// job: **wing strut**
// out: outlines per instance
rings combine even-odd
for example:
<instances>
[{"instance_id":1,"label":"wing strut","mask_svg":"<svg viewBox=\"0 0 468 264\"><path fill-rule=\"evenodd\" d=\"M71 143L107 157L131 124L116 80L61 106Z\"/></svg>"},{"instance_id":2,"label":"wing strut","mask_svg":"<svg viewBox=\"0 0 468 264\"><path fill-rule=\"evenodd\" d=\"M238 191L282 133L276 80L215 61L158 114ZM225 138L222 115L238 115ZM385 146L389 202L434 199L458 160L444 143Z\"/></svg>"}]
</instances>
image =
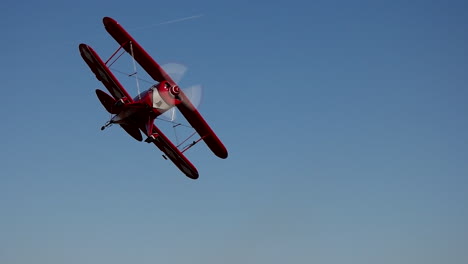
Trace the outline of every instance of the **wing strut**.
<instances>
[{"instance_id":1,"label":"wing strut","mask_svg":"<svg viewBox=\"0 0 468 264\"><path fill-rule=\"evenodd\" d=\"M202 140L207 136L202 136L204 137L200 137L198 140L194 141L191 143L180 152L183 153L189 149Z\"/></svg>"},{"instance_id":2,"label":"wing strut","mask_svg":"<svg viewBox=\"0 0 468 264\"><path fill-rule=\"evenodd\" d=\"M134 57L133 46L131 41L129 41L130 48L132 60L133 62L134 73L136 81L137 91L139 99L141 99L140 91L139 80L137 73L136 61ZM122 48L122 46L119 47Z\"/></svg>"},{"instance_id":3,"label":"wing strut","mask_svg":"<svg viewBox=\"0 0 468 264\"><path fill-rule=\"evenodd\" d=\"M108 67L111 67L113 63L114 63L125 53L123 52L109 65L108 64L110 60L124 47L120 46L109 58L105 63L107 65L109 66Z\"/></svg>"}]
</instances>

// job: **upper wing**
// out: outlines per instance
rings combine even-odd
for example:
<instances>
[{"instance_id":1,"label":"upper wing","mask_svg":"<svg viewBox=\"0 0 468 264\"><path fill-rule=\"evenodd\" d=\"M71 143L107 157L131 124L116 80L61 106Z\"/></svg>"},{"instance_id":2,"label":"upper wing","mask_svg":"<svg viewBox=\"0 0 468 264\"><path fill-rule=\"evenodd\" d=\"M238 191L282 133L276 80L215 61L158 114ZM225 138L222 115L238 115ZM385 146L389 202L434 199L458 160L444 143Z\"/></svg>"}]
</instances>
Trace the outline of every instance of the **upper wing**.
<instances>
[{"instance_id":1,"label":"upper wing","mask_svg":"<svg viewBox=\"0 0 468 264\"><path fill-rule=\"evenodd\" d=\"M82 57L92 71L96 76L96 78L104 84L104 85L114 98L118 100L124 97L126 97L130 103L133 100L117 79L101 59L93 49L89 46L85 44L80 44L79 47L80 53Z\"/></svg>"},{"instance_id":2,"label":"upper wing","mask_svg":"<svg viewBox=\"0 0 468 264\"><path fill-rule=\"evenodd\" d=\"M124 28L113 19L106 16L103 20L105 27L108 32L127 52L131 54L134 58L145 70L153 79L159 82L163 81L167 81L173 85L175 85L175 83L170 77L153 59L128 33ZM181 98L182 103L177 105L178 108L191 125L203 139L207 145L213 152L216 155L221 158L227 158L228 154L227 150L223 144L216 135L204 119L192 104L185 94L181 91L179 95Z\"/></svg>"},{"instance_id":3,"label":"upper wing","mask_svg":"<svg viewBox=\"0 0 468 264\"><path fill-rule=\"evenodd\" d=\"M202 138L206 144L215 155L219 157L224 159L228 157L228 153L226 148L224 145L205 120L198 111L182 91L179 95L181 98L182 103L175 105L186 119Z\"/></svg>"},{"instance_id":4,"label":"upper wing","mask_svg":"<svg viewBox=\"0 0 468 264\"><path fill-rule=\"evenodd\" d=\"M162 152L164 152L169 159L188 177L192 179L197 179L199 176L197 169L194 166L178 149L153 123L153 132L156 132L159 136L156 137L154 143Z\"/></svg>"},{"instance_id":5,"label":"upper wing","mask_svg":"<svg viewBox=\"0 0 468 264\"><path fill-rule=\"evenodd\" d=\"M139 63L152 78L158 82L167 81L172 84L176 84L165 71L152 58L133 38L122 26L113 19L109 17L104 17L103 20L104 25L109 34Z\"/></svg>"}]
</instances>

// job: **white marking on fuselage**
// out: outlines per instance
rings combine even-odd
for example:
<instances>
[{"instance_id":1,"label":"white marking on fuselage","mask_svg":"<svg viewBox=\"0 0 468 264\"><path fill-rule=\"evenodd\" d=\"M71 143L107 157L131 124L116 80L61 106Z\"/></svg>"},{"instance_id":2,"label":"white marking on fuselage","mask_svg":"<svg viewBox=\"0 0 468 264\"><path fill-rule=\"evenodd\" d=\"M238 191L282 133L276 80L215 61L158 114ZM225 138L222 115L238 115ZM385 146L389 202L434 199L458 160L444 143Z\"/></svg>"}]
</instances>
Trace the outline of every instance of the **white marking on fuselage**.
<instances>
[{"instance_id":1,"label":"white marking on fuselage","mask_svg":"<svg viewBox=\"0 0 468 264\"><path fill-rule=\"evenodd\" d=\"M157 109L160 113L164 113L165 112L174 106L175 105L168 104L162 97L159 93L156 87L153 87L153 88L152 98L153 108Z\"/></svg>"}]
</instances>

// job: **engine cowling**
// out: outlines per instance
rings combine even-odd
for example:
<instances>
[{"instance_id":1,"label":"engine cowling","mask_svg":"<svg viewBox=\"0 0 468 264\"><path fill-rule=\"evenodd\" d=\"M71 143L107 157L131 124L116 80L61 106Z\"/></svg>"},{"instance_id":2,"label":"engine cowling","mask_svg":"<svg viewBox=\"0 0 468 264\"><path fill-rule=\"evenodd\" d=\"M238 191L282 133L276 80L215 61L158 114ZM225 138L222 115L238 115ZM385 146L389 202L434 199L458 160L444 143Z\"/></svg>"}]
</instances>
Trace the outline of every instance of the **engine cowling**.
<instances>
[{"instance_id":1,"label":"engine cowling","mask_svg":"<svg viewBox=\"0 0 468 264\"><path fill-rule=\"evenodd\" d=\"M152 104L153 108L158 110L158 112L163 113L173 107L182 102L179 100L180 88L176 85L172 85L166 81L160 83L152 86Z\"/></svg>"}]
</instances>

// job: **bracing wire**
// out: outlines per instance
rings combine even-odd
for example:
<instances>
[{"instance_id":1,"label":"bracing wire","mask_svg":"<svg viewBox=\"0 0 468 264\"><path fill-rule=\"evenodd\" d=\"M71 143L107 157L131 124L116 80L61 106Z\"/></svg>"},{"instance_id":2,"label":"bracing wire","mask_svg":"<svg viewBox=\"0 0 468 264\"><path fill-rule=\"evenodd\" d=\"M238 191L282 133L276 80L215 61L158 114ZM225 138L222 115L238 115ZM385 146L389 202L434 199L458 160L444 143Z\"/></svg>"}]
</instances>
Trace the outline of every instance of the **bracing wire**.
<instances>
[{"instance_id":1,"label":"bracing wire","mask_svg":"<svg viewBox=\"0 0 468 264\"><path fill-rule=\"evenodd\" d=\"M126 76L129 77L134 77L134 73L130 74L126 72L124 72L114 68L109 68L113 71ZM152 84L150 85L154 84L154 80L153 82L145 79L141 78L138 77L138 80L145 83Z\"/></svg>"},{"instance_id":2,"label":"bracing wire","mask_svg":"<svg viewBox=\"0 0 468 264\"><path fill-rule=\"evenodd\" d=\"M196 134L197 132L195 131L186 138L184 140L180 141L180 140L177 133L177 129L176 129L178 126L194 129L192 126L183 124L181 123L168 120L157 117L156 119L159 120L172 124L173 131L175 138L176 143L176 147L179 148L186 142Z\"/></svg>"},{"instance_id":3,"label":"bracing wire","mask_svg":"<svg viewBox=\"0 0 468 264\"><path fill-rule=\"evenodd\" d=\"M179 143L179 141L176 129L176 127L179 125L177 124L172 126L174 135L176 140L176 145L180 144Z\"/></svg>"},{"instance_id":4,"label":"bracing wire","mask_svg":"<svg viewBox=\"0 0 468 264\"><path fill-rule=\"evenodd\" d=\"M156 119L159 120L169 123L173 124L175 126L180 126L193 129L193 127L189 125L183 124L178 122L172 121L165 119L157 117Z\"/></svg>"}]
</instances>

